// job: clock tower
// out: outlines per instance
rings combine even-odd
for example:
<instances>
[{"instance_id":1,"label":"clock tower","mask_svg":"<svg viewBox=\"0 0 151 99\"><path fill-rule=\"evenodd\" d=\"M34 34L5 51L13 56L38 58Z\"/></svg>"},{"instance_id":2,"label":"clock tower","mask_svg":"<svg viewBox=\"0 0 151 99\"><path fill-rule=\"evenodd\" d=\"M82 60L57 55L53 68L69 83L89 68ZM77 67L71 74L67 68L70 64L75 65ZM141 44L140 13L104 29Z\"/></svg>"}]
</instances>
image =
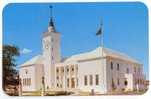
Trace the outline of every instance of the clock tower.
<instances>
[{"instance_id":1,"label":"clock tower","mask_svg":"<svg viewBox=\"0 0 151 99\"><path fill-rule=\"evenodd\" d=\"M43 62L44 66L44 73L45 89L46 91L50 90L50 89L55 87L55 63L59 63L61 59L60 50L60 33L57 32L54 25L53 19L51 16L49 23L47 32L43 33L42 46L43 44L43 52L44 64Z\"/></svg>"}]
</instances>

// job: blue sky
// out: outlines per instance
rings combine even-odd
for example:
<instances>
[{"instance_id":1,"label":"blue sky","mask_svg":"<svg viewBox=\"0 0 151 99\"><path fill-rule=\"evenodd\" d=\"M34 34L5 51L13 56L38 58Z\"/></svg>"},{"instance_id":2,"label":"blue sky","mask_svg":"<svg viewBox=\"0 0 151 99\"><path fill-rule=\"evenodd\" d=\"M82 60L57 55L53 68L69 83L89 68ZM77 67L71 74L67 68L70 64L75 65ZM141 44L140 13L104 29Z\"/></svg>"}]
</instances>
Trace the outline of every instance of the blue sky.
<instances>
[{"instance_id":1,"label":"blue sky","mask_svg":"<svg viewBox=\"0 0 151 99\"><path fill-rule=\"evenodd\" d=\"M144 66L144 70L148 77L148 18L148 11L145 5L141 3L137 2L133 2L129 3L125 3L59 3L51 4L53 7L53 13L55 24L56 30L61 33L61 50L62 56L70 56L75 54L92 50L99 46L100 40L95 34L99 27L101 19L103 19L104 39L104 46L115 50L123 52L136 59L140 61ZM32 57L42 52L42 33L48 30L47 29L50 14L49 7L50 4L9 4L4 8L3 15L3 44L12 44L18 46L22 52L21 56L17 58L17 64L21 64Z\"/></svg>"}]
</instances>

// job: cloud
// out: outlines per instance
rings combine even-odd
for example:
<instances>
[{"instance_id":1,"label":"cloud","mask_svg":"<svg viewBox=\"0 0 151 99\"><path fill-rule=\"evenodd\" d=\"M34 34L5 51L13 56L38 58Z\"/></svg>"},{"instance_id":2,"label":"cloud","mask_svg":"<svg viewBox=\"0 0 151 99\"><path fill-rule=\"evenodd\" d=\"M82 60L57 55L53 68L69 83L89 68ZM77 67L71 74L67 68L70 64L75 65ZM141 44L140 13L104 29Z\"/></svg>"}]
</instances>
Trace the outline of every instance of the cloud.
<instances>
[{"instance_id":1,"label":"cloud","mask_svg":"<svg viewBox=\"0 0 151 99\"><path fill-rule=\"evenodd\" d=\"M23 48L23 50L21 50L21 54L27 54L32 52L33 51L27 48Z\"/></svg>"}]
</instances>

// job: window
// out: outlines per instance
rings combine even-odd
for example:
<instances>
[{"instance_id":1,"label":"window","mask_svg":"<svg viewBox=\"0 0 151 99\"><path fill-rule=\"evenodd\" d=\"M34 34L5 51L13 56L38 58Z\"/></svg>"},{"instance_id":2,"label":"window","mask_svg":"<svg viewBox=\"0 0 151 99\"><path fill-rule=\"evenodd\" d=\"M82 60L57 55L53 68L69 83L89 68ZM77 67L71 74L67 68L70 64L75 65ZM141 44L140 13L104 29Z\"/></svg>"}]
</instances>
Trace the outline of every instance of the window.
<instances>
[{"instance_id":1,"label":"window","mask_svg":"<svg viewBox=\"0 0 151 99\"><path fill-rule=\"evenodd\" d=\"M139 74L141 70L139 66L138 71Z\"/></svg>"},{"instance_id":2,"label":"window","mask_svg":"<svg viewBox=\"0 0 151 99\"><path fill-rule=\"evenodd\" d=\"M112 82L111 87L112 85L112 90L115 90L116 88L113 77L112 80Z\"/></svg>"},{"instance_id":3,"label":"window","mask_svg":"<svg viewBox=\"0 0 151 99\"><path fill-rule=\"evenodd\" d=\"M99 75L97 75L99 74L95 75L95 79L96 85L99 85Z\"/></svg>"},{"instance_id":4,"label":"window","mask_svg":"<svg viewBox=\"0 0 151 99\"><path fill-rule=\"evenodd\" d=\"M69 68L67 66L67 72L69 72Z\"/></svg>"},{"instance_id":5,"label":"window","mask_svg":"<svg viewBox=\"0 0 151 99\"><path fill-rule=\"evenodd\" d=\"M62 66L61 70L63 74L64 72L64 68Z\"/></svg>"},{"instance_id":6,"label":"window","mask_svg":"<svg viewBox=\"0 0 151 99\"><path fill-rule=\"evenodd\" d=\"M28 84L31 85L31 77L29 80L30 83Z\"/></svg>"},{"instance_id":7,"label":"window","mask_svg":"<svg viewBox=\"0 0 151 99\"><path fill-rule=\"evenodd\" d=\"M25 77L25 87L27 84L27 79Z\"/></svg>"},{"instance_id":8,"label":"window","mask_svg":"<svg viewBox=\"0 0 151 99\"><path fill-rule=\"evenodd\" d=\"M59 87L59 84L57 82L57 87Z\"/></svg>"},{"instance_id":9,"label":"window","mask_svg":"<svg viewBox=\"0 0 151 99\"><path fill-rule=\"evenodd\" d=\"M113 70L113 62L111 62L111 70Z\"/></svg>"},{"instance_id":10,"label":"window","mask_svg":"<svg viewBox=\"0 0 151 99\"><path fill-rule=\"evenodd\" d=\"M129 85L128 84L127 80L125 80L124 83L125 86Z\"/></svg>"},{"instance_id":11,"label":"window","mask_svg":"<svg viewBox=\"0 0 151 99\"><path fill-rule=\"evenodd\" d=\"M75 88L75 79L73 78L71 78L71 88Z\"/></svg>"},{"instance_id":12,"label":"window","mask_svg":"<svg viewBox=\"0 0 151 99\"><path fill-rule=\"evenodd\" d=\"M52 46L52 50L53 52L53 48Z\"/></svg>"},{"instance_id":13,"label":"window","mask_svg":"<svg viewBox=\"0 0 151 99\"><path fill-rule=\"evenodd\" d=\"M74 71L74 67L72 67L72 73Z\"/></svg>"},{"instance_id":14,"label":"window","mask_svg":"<svg viewBox=\"0 0 151 99\"><path fill-rule=\"evenodd\" d=\"M52 55L52 60L54 60L54 57Z\"/></svg>"},{"instance_id":15,"label":"window","mask_svg":"<svg viewBox=\"0 0 151 99\"><path fill-rule=\"evenodd\" d=\"M87 85L87 76L84 76L84 85Z\"/></svg>"},{"instance_id":16,"label":"window","mask_svg":"<svg viewBox=\"0 0 151 99\"><path fill-rule=\"evenodd\" d=\"M59 68L57 68L56 70L57 74L59 72Z\"/></svg>"},{"instance_id":17,"label":"window","mask_svg":"<svg viewBox=\"0 0 151 99\"><path fill-rule=\"evenodd\" d=\"M117 84L120 85L120 82L118 77L117 82Z\"/></svg>"},{"instance_id":18,"label":"window","mask_svg":"<svg viewBox=\"0 0 151 99\"><path fill-rule=\"evenodd\" d=\"M139 85L139 78L137 82Z\"/></svg>"},{"instance_id":19,"label":"window","mask_svg":"<svg viewBox=\"0 0 151 99\"><path fill-rule=\"evenodd\" d=\"M31 78L24 78L23 81L23 86L30 86L31 84Z\"/></svg>"},{"instance_id":20,"label":"window","mask_svg":"<svg viewBox=\"0 0 151 99\"><path fill-rule=\"evenodd\" d=\"M49 86L47 86L47 91L49 88Z\"/></svg>"},{"instance_id":21,"label":"window","mask_svg":"<svg viewBox=\"0 0 151 99\"><path fill-rule=\"evenodd\" d=\"M69 89L69 77L67 80L67 86Z\"/></svg>"},{"instance_id":22,"label":"window","mask_svg":"<svg viewBox=\"0 0 151 99\"><path fill-rule=\"evenodd\" d=\"M23 79L23 85L25 85L25 79Z\"/></svg>"},{"instance_id":23,"label":"window","mask_svg":"<svg viewBox=\"0 0 151 99\"><path fill-rule=\"evenodd\" d=\"M28 86L32 85L31 84L31 78L28 78Z\"/></svg>"},{"instance_id":24,"label":"window","mask_svg":"<svg viewBox=\"0 0 151 99\"><path fill-rule=\"evenodd\" d=\"M57 76L57 80L59 80L59 76Z\"/></svg>"},{"instance_id":25,"label":"window","mask_svg":"<svg viewBox=\"0 0 151 99\"><path fill-rule=\"evenodd\" d=\"M126 72L129 73L129 68L128 69L127 67Z\"/></svg>"},{"instance_id":26,"label":"window","mask_svg":"<svg viewBox=\"0 0 151 99\"><path fill-rule=\"evenodd\" d=\"M27 68L25 71L26 75L28 72Z\"/></svg>"},{"instance_id":27,"label":"window","mask_svg":"<svg viewBox=\"0 0 151 99\"><path fill-rule=\"evenodd\" d=\"M60 88L62 88L62 84L60 84Z\"/></svg>"},{"instance_id":28,"label":"window","mask_svg":"<svg viewBox=\"0 0 151 99\"><path fill-rule=\"evenodd\" d=\"M27 87L29 84L29 78L27 78Z\"/></svg>"},{"instance_id":29,"label":"window","mask_svg":"<svg viewBox=\"0 0 151 99\"><path fill-rule=\"evenodd\" d=\"M52 38L51 41L52 42L55 40Z\"/></svg>"},{"instance_id":30,"label":"window","mask_svg":"<svg viewBox=\"0 0 151 99\"><path fill-rule=\"evenodd\" d=\"M117 69L119 72L119 64L117 62Z\"/></svg>"},{"instance_id":31,"label":"window","mask_svg":"<svg viewBox=\"0 0 151 99\"><path fill-rule=\"evenodd\" d=\"M76 65L76 69L78 72L78 65Z\"/></svg>"},{"instance_id":32,"label":"window","mask_svg":"<svg viewBox=\"0 0 151 99\"><path fill-rule=\"evenodd\" d=\"M93 83L93 76L92 75L88 76L90 77L90 85L94 84Z\"/></svg>"},{"instance_id":33,"label":"window","mask_svg":"<svg viewBox=\"0 0 151 99\"><path fill-rule=\"evenodd\" d=\"M77 87L78 85L78 77L77 79Z\"/></svg>"},{"instance_id":34,"label":"window","mask_svg":"<svg viewBox=\"0 0 151 99\"><path fill-rule=\"evenodd\" d=\"M136 67L134 67L134 71L136 74Z\"/></svg>"}]
</instances>

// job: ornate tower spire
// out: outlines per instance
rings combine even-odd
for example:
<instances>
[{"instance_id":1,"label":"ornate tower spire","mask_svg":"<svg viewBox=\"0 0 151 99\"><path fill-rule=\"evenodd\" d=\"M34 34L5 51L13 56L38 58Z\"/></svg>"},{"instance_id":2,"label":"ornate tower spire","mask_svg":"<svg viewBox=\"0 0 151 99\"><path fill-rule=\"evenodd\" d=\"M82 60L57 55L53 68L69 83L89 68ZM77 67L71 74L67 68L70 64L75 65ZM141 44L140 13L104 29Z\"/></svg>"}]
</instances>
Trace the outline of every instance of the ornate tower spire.
<instances>
[{"instance_id":1,"label":"ornate tower spire","mask_svg":"<svg viewBox=\"0 0 151 99\"><path fill-rule=\"evenodd\" d=\"M50 7L50 19L48 29L49 32L56 32L55 29L54 23L53 20L53 12L52 8L53 8L50 4L49 9Z\"/></svg>"}]
</instances>

